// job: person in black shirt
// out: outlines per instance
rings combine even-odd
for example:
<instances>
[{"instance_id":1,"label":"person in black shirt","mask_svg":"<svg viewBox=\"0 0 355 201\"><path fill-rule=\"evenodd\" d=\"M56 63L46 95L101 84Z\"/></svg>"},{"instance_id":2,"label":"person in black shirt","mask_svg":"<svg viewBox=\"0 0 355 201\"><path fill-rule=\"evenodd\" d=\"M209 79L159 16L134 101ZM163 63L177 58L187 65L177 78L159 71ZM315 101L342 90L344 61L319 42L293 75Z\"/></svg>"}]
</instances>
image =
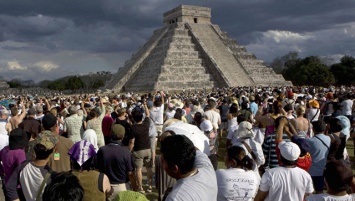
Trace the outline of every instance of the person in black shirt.
<instances>
[{"instance_id":1,"label":"person in black shirt","mask_svg":"<svg viewBox=\"0 0 355 201\"><path fill-rule=\"evenodd\" d=\"M133 154L134 162L136 170L136 175L138 187L138 191L143 193L145 192L142 187L142 172L143 162L147 169L148 187L147 192L151 192L152 188L152 162L150 145L149 134L150 121L149 118L149 111L145 100L143 103L145 117L143 120L143 114L140 108L136 108L132 111L132 115L135 123L132 127L133 139L133 147L134 148L130 147L132 151L133 148Z\"/></svg>"},{"instance_id":2,"label":"person in black shirt","mask_svg":"<svg viewBox=\"0 0 355 201\"><path fill-rule=\"evenodd\" d=\"M129 150L122 145L122 140L125 134L125 130L123 126L119 124L114 124L111 129L111 139L110 143L100 148L97 154L97 167L99 171L106 174L109 180L114 191L112 198L117 194L122 191L128 190L135 189L135 184L133 159L131 154ZM130 186L129 180L132 184Z\"/></svg>"}]
</instances>

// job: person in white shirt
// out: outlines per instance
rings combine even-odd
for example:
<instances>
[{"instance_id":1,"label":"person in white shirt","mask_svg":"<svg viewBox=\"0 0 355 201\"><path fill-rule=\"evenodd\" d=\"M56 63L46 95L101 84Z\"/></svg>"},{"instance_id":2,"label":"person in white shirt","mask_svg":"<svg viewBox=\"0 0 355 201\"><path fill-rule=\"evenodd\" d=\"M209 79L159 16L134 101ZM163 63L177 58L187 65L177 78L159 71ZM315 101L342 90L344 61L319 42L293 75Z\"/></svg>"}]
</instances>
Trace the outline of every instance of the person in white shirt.
<instances>
[{"instance_id":1,"label":"person in white shirt","mask_svg":"<svg viewBox=\"0 0 355 201\"><path fill-rule=\"evenodd\" d=\"M211 163L207 155L196 149L193 143L185 135L176 135L174 136L170 136L165 138L161 145L161 161L164 171L170 176L176 179L177 181L171 192L167 196L166 201L198 201L217 200L217 181L215 172Z\"/></svg>"},{"instance_id":2,"label":"person in white shirt","mask_svg":"<svg viewBox=\"0 0 355 201\"><path fill-rule=\"evenodd\" d=\"M165 101L164 99L164 95L163 91L159 92L158 90L155 95L153 97L153 101L154 105L153 106L150 110L150 117L154 123L156 127L157 133L157 137L160 137L161 133L162 135L162 131L164 120L164 105Z\"/></svg>"},{"instance_id":3,"label":"person in white shirt","mask_svg":"<svg viewBox=\"0 0 355 201\"><path fill-rule=\"evenodd\" d=\"M351 115L352 117L352 110L353 104L353 100L351 100L351 95L349 94L347 94L346 99L341 102L341 104L342 108L341 106L342 115L343 115L349 118L350 122L352 120Z\"/></svg>"},{"instance_id":4,"label":"person in white shirt","mask_svg":"<svg viewBox=\"0 0 355 201\"><path fill-rule=\"evenodd\" d=\"M9 113L7 109L5 108L0 108L0 135L8 136L8 135L11 131L12 129L11 125L8 120L9 117Z\"/></svg>"},{"instance_id":5,"label":"person in white shirt","mask_svg":"<svg viewBox=\"0 0 355 201\"><path fill-rule=\"evenodd\" d=\"M278 146L280 150L280 154L281 158L282 166L270 169L264 173L260 182L260 185L258 193L254 201L261 201L265 200L270 201L281 201L285 200L294 201L305 200L303 199L314 192L313 185L311 177L308 172L300 168L296 167L297 161L299 156L301 152L297 144L289 142L281 141Z\"/></svg>"},{"instance_id":6,"label":"person in white shirt","mask_svg":"<svg viewBox=\"0 0 355 201\"><path fill-rule=\"evenodd\" d=\"M235 132L238 138L237 139L233 146L239 146L243 148L249 157L253 158L255 162L255 164L253 167L254 172L258 174L258 167L259 167L265 163L265 159L262 148L261 144L257 142L254 140L255 134L253 130L253 126L250 122L246 121L244 121L239 124L238 128ZM260 175L257 175L259 180L260 179Z\"/></svg>"},{"instance_id":7,"label":"person in white shirt","mask_svg":"<svg viewBox=\"0 0 355 201\"><path fill-rule=\"evenodd\" d=\"M318 121L319 119L320 114L320 110L319 107L320 109L319 102L316 100L310 100L309 103L310 108L308 108L307 115L308 120L311 122Z\"/></svg>"},{"instance_id":8,"label":"person in white shirt","mask_svg":"<svg viewBox=\"0 0 355 201\"><path fill-rule=\"evenodd\" d=\"M171 103L168 104L168 109L165 113L165 120L163 121L166 121L173 118L175 114L176 110L175 112L175 108L173 104Z\"/></svg>"},{"instance_id":9,"label":"person in white shirt","mask_svg":"<svg viewBox=\"0 0 355 201\"><path fill-rule=\"evenodd\" d=\"M225 164L228 169L218 169L216 172L218 190L217 201L242 200L249 201L253 200L257 192L259 181L254 171L252 171L254 161L248 156L243 148L238 146L233 146L227 149L227 153L225 157Z\"/></svg>"},{"instance_id":10,"label":"person in white shirt","mask_svg":"<svg viewBox=\"0 0 355 201\"><path fill-rule=\"evenodd\" d=\"M217 132L218 129L220 124L221 124L221 117L219 113L219 112L214 111L216 110L216 103L212 98L208 103L209 110L208 110L204 112L204 116L207 117L205 118L211 121L215 131Z\"/></svg>"},{"instance_id":11,"label":"person in white shirt","mask_svg":"<svg viewBox=\"0 0 355 201\"><path fill-rule=\"evenodd\" d=\"M325 181L327 188L327 192L320 194L314 194L307 197L306 198L307 201L351 201L355 200L355 194L348 194L347 192L351 185L353 179L353 175L352 171L351 166L347 165L343 160L334 160L327 163L324 172Z\"/></svg>"}]
</instances>

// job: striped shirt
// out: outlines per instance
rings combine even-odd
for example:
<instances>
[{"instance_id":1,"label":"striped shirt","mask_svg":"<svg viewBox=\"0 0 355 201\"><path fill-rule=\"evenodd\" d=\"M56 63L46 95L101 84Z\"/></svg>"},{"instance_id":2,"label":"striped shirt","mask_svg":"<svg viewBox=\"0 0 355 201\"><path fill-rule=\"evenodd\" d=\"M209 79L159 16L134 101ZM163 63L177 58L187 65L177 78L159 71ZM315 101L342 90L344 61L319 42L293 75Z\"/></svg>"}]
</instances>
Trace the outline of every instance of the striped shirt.
<instances>
[{"instance_id":1,"label":"striped shirt","mask_svg":"<svg viewBox=\"0 0 355 201\"><path fill-rule=\"evenodd\" d=\"M271 168L277 167L279 166L276 151L276 133L271 133L273 134L269 134L264 140L262 147L265 158L265 164L269 166ZM290 142L290 138L286 135L288 134L283 134L282 139L283 141Z\"/></svg>"}]
</instances>

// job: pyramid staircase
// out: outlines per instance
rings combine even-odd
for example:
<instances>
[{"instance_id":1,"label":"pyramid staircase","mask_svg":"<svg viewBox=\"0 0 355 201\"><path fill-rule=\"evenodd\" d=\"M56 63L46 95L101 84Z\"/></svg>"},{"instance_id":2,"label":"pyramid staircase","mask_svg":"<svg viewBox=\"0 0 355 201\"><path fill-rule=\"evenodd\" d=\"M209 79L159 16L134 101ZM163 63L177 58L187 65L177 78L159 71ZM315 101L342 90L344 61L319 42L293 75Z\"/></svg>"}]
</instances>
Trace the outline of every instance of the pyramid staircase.
<instances>
[{"instance_id":1,"label":"pyramid staircase","mask_svg":"<svg viewBox=\"0 0 355 201\"><path fill-rule=\"evenodd\" d=\"M228 33L221 31L218 25L211 25L215 31L220 37L221 39L233 54L236 60L240 63L256 85L275 86L292 86L292 83L289 81L285 81L282 75L274 72L272 68L267 67L262 60L258 60L255 55L248 52L245 47L237 44L236 40L229 37Z\"/></svg>"},{"instance_id":2,"label":"pyramid staircase","mask_svg":"<svg viewBox=\"0 0 355 201\"><path fill-rule=\"evenodd\" d=\"M148 92L146 91L163 90L202 89L209 89L215 87L226 87L247 86L264 85L269 86L292 85L292 83L284 80L282 76L275 73L273 69L269 68L260 60L256 59L255 55L248 53L245 47L238 45L236 41L230 38L227 33L221 31L219 27L211 23L211 8L186 5L181 5L163 14L164 27L156 30L153 35L118 71L112 78L105 87L116 92L127 91Z\"/></svg>"},{"instance_id":3,"label":"pyramid staircase","mask_svg":"<svg viewBox=\"0 0 355 201\"><path fill-rule=\"evenodd\" d=\"M188 32L183 23L174 23L176 24L169 25L167 30L157 43L148 56L144 60L125 85L125 91L150 91L159 89L162 90L167 90L196 89L206 88L208 89L214 87L214 81L207 69L202 64L202 60L197 50L188 33Z\"/></svg>"}]
</instances>

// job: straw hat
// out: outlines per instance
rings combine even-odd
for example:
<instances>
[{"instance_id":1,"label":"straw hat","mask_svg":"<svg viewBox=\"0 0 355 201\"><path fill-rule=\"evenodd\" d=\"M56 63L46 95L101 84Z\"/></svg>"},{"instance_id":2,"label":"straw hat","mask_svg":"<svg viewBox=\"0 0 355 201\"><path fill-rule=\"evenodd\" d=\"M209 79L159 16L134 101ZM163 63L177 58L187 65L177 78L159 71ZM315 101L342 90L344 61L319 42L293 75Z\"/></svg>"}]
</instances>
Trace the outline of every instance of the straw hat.
<instances>
[{"instance_id":1,"label":"straw hat","mask_svg":"<svg viewBox=\"0 0 355 201\"><path fill-rule=\"evenodd\" d=\"M313 107L314 108L318 108L319 110L319 102L316 100L310 100L309 103L309 105Z\"/></svg>"}]
</instances>

